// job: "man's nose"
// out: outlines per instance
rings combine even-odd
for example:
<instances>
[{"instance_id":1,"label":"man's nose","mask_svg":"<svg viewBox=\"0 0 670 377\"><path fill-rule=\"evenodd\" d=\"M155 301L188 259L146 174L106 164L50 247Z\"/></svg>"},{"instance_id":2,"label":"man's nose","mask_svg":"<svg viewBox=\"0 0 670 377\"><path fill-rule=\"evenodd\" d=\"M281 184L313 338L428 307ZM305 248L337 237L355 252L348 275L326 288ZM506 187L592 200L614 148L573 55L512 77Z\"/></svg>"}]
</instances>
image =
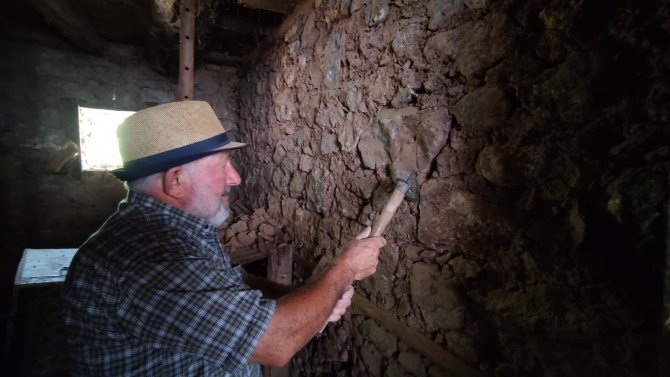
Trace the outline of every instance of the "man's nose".
<instances>
[{"instance_id":1,"label":"man's nose","mask_svg":"<svg viewBox=\"0 0 670 377\"><path fill-rule=\"evenodd\" d=\"M227 178L226 183L227 186L236 186L240 184L241 182L241 177L236 169L232 163L228 163L226 167L226 173Z\"/></svg>"}]
</instances>

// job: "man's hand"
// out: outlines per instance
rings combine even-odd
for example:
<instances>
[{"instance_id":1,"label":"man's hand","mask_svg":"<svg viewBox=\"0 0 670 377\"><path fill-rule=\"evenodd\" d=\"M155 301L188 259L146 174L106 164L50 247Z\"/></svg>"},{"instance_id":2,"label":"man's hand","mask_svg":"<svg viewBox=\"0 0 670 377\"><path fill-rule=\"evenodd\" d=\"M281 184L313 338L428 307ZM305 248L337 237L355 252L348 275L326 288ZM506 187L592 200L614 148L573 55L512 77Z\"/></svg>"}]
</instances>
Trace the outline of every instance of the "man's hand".
<instances>
[{"instance_id":1,"label":"man's hand","mask_svg":"<svg viewBox=\"0 0 670 377\"><path fill-rule=\"evenodd\" d=\"M352 280L361 280L373 274L376 270L378 263L379 249L384 246L386 242L384 238L380 237L369 237L371 227L367 227L366 229L352 240L339 257L336 263L343 263L349 270L352 274Z\"/></svg>"},{"instance_id":2,"label":"man's hand","mask_svg":"<svg viewBox=\"0 0 670 377\"><path fill-rule=\"evenodd\" d=\"M354 292L354 288L350 284L346 289L342 295L338 300L335 305L327 321L328 322L337 322L342 316L346 312L347 308L351 305L351 300Z\"/></svg>"},{"instance_id":3,"label":"man's hand","mask_svg":"<svg viewBox=\"0 0 670 377\"><path fill-rule=\"evenodd\" d=\"M371 229L367 228L363 233L359 234L327 268L324 272L314 275L303 287L281 297L277 301L276 309L268 326L249 358L250 362L273 366L282 366L320 330L330 321L338 320L350 304L354 292L349 287L353 281L362 279L374 273L378 264L379 250L387 242L381 237L368 237Z\"/></svg>"}]
</instances>

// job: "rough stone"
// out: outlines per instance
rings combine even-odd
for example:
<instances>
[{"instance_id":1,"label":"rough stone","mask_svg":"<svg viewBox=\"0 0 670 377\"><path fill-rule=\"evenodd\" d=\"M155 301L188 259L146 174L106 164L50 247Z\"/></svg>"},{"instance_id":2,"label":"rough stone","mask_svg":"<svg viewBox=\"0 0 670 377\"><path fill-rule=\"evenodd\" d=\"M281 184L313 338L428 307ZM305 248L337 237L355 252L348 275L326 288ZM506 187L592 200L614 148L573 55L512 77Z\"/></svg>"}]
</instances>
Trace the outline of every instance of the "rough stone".
<instances>
[{"instance_id":1,"label":"rough stone","mask_svg":"<svg viewBox=\"0 0 670 377\"><path fill-rule=\"evenodd\" d=\"M539 121L547 122L558 120L571 123L582 123L591 119L590 109L593 99L591 86L597 63L592 57L574 54L564 63L554 68L546 70L539 75L519 84L519 98L526 109Z\"/></svg>"},{"instance_id":2,"label":"rough stone","mask_svg":"<svg viewBox=\"0 0 670 377\"><path fill-rule=\"evenodd\" d=\"M459 306L458 299L453 288L450 288L450 284L448 280L440 276L439 272L432 266L422 262L414 264L410 271L409 277L411 292L412 304L416 312L421 314L426 327L430 331L434 331L440 329L459 329L463 325L464 315L463 309Z\"/></svg>"},{"instance_id":3,"label":"rough stone","mask_svg":"<svg viewBox=\"0 0 670 377\"><path fill-rule=\"evenodd\" d=\"M304 172L310 172L312 169L314 162L313 158L307 155L300 155L299 169Z\"/></svg>"},{"instance_id":4,"label":"rough stone","mask_svg":"<svg viewBox=\"0 0 670 377\"><path fill-rule=\"evenodd\" d=\"M421 48L419 44L415 43L425 33L423 24L417 23L412 23L407 25L403 23L398 25L398 29L395 34L391 46L399 61L404 61L408 60L412 61L416 61L415 65L423 65ZM421 59L420 61L416 59Z\"/></svg>"},{"instance_id":5,"label":"rough stone","mask_svg":"<svg viewBox=\"0 0 670 377\"><path fill-rule=\"evenodd\" d=\"M467 259L462 256L458 256L449 260L449 264L452 268L455 274L461 277L466 279L473 278L477 276L481 270L481 268L474 260Z\"/></svg>"},{"instance_id":6,"label":"rough stone","mask_svg":"<svg viewBox=\"0 0 670 377\"><path fill-rule=\"evenodd\" d=\"M426 377L426 371L420 354L413 352L400 352L398 356L398 362L402 367L410 372L412 376L421 377Z\"/></svg>"},{"instance_id":7,"label":"rough stone","mask_svg":"<svg viewBox=\"0 0 670 377\"><path fill-rule=\"evenodd\" d=\"M502 88L498 87L482 87L468 94L455 104L453 111L457 121L462 126L473 130L485 132L503 126L510 110L510 104L508 98Z\"/></svg>"},{"instance_id":8,"label":"rough stone","mask_svg":"<svg viewBox=\"0 0 670 377\"><path fill-rule=\"evenodd\" d=\"M367 200L371 198L378 184L377 179L371 171L362 169L358 169L353 175L353 177L350 182L352 186L351 188L357 195L363 199Z\"/></svg>"},{"instance_id":9,"label":"rough stone","mask_svg":"<svg viewBox=\"0 0 670 377\"><path fill-rule=\"evenodd\" d=\"M346 189L342 190L338 188L335 193L337 198L337 210L339 214L343 216L352 220L356 220L360 209L360 203L357 197L353 193Z\"/></svg>"},{"instance_id":10,"label":"rough stone","mask_svg":"<svg viewBox=\"0 0 670 377\"><path fill-rule=\"evenodd\" d=\"M361 158L363 166L368 169L373 169L384 167L388 165L390 161L390 158L382 141L372 133L367 132L362 134L358 144L358 148Z\"/></svg>"},{"instance_id":11,"label":"rough stone","mask_svg":"<svg viewBox=\"0 0 670 377\"><path fill-rule=\"evenodd\" d=\"M372 26L379 23L383 22L387 18L389 11L389 6L387 1L379 0L374 0L367 3L365 10L365 20L368 26Z\"/></svg>"},{"instance_id":12,"label":"rough stone","mask_svg":"<svg viewBox=\"0 0 670 377\"><path fill-rule=\"evenodd\" d=\"M397 338L387 330L380 326L372 319L366 319L361 326L361 331L364 338L369 340L373 344L374 344L379 352L386 357L390 357L396 353L398 349L397 344Z\"/></svg>"},{"instance_id":13,"label":"rough stone","mask_svg":"<svg viewBox=\"0 0 670 377\"><path fill-rule=\"evenodd\" d=\"M296 105L292 98L294 94L286 89L277 94L274 99L275 107L275 115L278 121L289 121L293 120L297 113Z\"/></svg>"},{"instance_id":14,"label":"rough stone","mask_svg":"<svg viewBox=\"0 0 670 377\"><path fill-rule=\"evenodd\" d=\"M413 93L412 89L406 88L400 88L396 94L391 101L391 105L396 109L408 107L412 101Z\"/></svg>"},{"instance_id":15,"label":"rough stone","mask_svg":"<svg viewBox=\"0 0 670 377\"><path fill-rule=\"evenodd\" d=\"M385 370L384 375L390 377L412 377L412 374L408 371L402 368L399 363L394 360L391 360Z\"/></svg>"},{"instance_id":16,"label":"rough stone","mask_svg":"<svg viewBox=\"0 0 670 377\"><path fill-rule=\"evenodd\" d=\"M363 346L360 351L361 355L361 359L362 363L366 366L366 375L377 377L382 377L382 356L379 351L377 351L376 347L367 346Z\"/></svg>"},{"instance_id":17,"label":"rough stone","mask_svg":"<svg viewBox=\"0 0 670 377\"><path fill-rule=\"evenodd\" d=\"M367 118L361 115L356 115L349 113L346 117L345 124L337 131L337 138L341 151L350 152L356 150L357 145L362 133L363 124Z\"/></svg>"},{"instance_id":18,"label":"rough stone","mask_svg":"<svg viewBox=\"0 0 670 377\"><path fill-rule=\"evenodd\" d=\"M470 193L461 191L453 192L448 192L443 181L434 179L428 181L421 186L420 216L418 233L419 239L423 244L432 247L442 244L447 245L454 244L466 229L479 223L479 216L484 206L480 198Z\"/></svg>"},{"instance_id":19,"label":"rough stone","mask_svg":"<svg viewBox=\"0 0 670 377\"><path fill-rule=\"evenodd\" d=\"M504 58L512 43L513 37L513 31L506 16L498 13L493 13L482 20L469 22L455 29L437 33L428 39L423 51L426 60L435 64L454 59L455 65L463 75L470 76L479 73L495 64L500 60Z\"/></svg>"},{"instance_id":20,"label":"rough stone","mask_svg":"<svg viewBox=\"0 0 670 377\"><path fill-rule=\"evenodd\" d=\"M331 134L326 134L322 136L321 141L321 147L320 149L322 154L327 155L332 153L337 149L336 142L336 136Z\"/></svg>"},{"instance_id":21,"label":"rough stone","mask_svg":"<svg viewBox=\"0 0 670 377\"><path fill-rule=\"evenodd\" d=\"M480 153L476 165L476 169L477 173L493 184L505 187L511 187L518 186L523 184L523 178L516 163L514 156L509 155L503 147L499 146L486 146Z\"/></svg>"},{"instance_id":22,"label":"rough stone","mask_svg":"<svg viewBox=\"0 0 670 377\"><path fill-rule=\"evenodd\" d=\"M440 107L438 108L424 109L419 112L420 122L417 132L417 140L423 152L427 157L418 167L423 167L421 172L424 177L427 174L430 167L427 161L432 161L444 147L447 142L451 128L451 118L446 108Z\"/></svg>"},{"instance_id":23,"label":"rough stone","mask_svg":"<svg viewBox=\"0 0 670 377\"><path fill-rule=\"evenodd\" d=\"M296 172L291 179L289 185L289 192L290 196L296 198L300 197L304 189L304 181L302 176L303 175L298 172Z\"/></svg>"},{"instance_id":24,"label":"rough stone","mask_svg":"<svg viewBox=\"0 0 670 377\"><path fill-rule=\"evenodd\" d=\"M419 170L419 166L423 167L428 165L428 158L417 141L417 136L420 120L418 109L414 107L399 109L395 109L383 108L377 115L377 120L383 132L385 139L385 146L391 158L392 166L392 174L396 174L403 171L415 172Z\"/></svg>"},{"instance_id":25,"label":"rough stone","mask_svg":"<svg viewBox=\"0 0 670 377\"><path fill-rule=\"evenodd\" d=\"M273 156L273 160L276 164L280 164L286 155L287 153L285 149L282 144L282 142L281 141L276 144Z\"/></svg>"},{"instance_id":26,"label":"rough stone","mask_svg":"<svg viewBox=\"0 0 670 377\"><path fill-rule=\"evenodd\" d=\"M430 0L427 5L427 11L429 19L428 24L428 30L437 30L444 24L446 19L454 14L463 10L464 8L464 0Z\"/></svg>"}]
</instances>

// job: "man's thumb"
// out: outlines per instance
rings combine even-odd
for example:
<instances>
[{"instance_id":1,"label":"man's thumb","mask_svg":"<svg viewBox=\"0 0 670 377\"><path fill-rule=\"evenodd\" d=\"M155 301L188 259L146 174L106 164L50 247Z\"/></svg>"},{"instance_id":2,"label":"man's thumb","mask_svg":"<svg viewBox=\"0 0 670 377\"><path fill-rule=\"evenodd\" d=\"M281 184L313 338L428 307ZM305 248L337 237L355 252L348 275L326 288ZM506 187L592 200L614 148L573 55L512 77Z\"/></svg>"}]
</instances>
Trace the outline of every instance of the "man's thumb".
<instances>
[{"instance_id":1,"label":"man's thumb","mask_svg":"<svg viewBox=\"0 0 670 377\"><path fill-rule=\"evenodd\" d=\"M369 237L371 231L371 227L368 226L360 233L354 238L359 239L363 239Z\"/></svg>"}]
</instances>

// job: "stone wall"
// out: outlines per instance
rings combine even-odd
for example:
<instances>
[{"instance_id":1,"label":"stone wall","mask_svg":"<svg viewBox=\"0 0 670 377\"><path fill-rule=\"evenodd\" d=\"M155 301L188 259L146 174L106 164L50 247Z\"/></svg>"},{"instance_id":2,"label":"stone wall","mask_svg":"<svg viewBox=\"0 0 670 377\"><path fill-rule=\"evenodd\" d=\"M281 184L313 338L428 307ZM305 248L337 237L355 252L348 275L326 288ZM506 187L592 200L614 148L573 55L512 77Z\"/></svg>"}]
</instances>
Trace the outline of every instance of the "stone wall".
<instances>
[{"instance_id":1,"label":"stone wall","mask_svg":"<svg viewBox=\"0 0 670 377\"><path fill-rule=\"evenodd\" d=\"M26 248L63 248L78 247L115 210L118 202L125 194L122 183L107 172L81 172L77 159L70 162L58 173L51 172L50 165L58 151L68 145L70 139L78 144L77 103L87 106L127 110L136 110L153 105L176 100L176 78L163 77L150 70L143 57L141 48L109 44L101 57L76 52L50 31L4 24L0 34L0 159L2 198L2 216L0 234L3 244L1 282L1 297L3 304L1 333L5 332L5 317L9 308L14 275L22 250ZM36 298L17 311L23 315L33 307L38 313L30 313L35 320L19 319L15 330L13 348L10 355L14 375L47 375L64 367L53 363L64 359L62 332L57 327L45 334L44 323L60 325L60 298L53 289L38 291L31 289L30 297ZM224 123L234 131L238 116L237 103L237 73L235 69L215 66L202 66L195 72L194 98L208 100Z\"/></svg>"},{"instance_id":2,"label":"stone wall","mask_svg":"<svg viewBox=\"0 0 670 377\"><path fill-rule=\"evenodd\" d=\"M399 170L416 172L421 200L403 204L388 230L378 272L356 290L397 321L429 338L438 347L486 375L507 376L658 376L660 321L665 233L667 228L670 78L668 6L654 1L638 1L402 0L315 0L270 52L248 71L240 87L241 131L253 145L241 155L247 204L264 210L284 227L298 256L311 264L340 247L373 219L390 193ZM341 324L330 326L290 364L295 376L444 376L448 373L377 322L353 310ZM296 282L310 275L307 269L295 273Z\"/></svg>"}]
</instances>

